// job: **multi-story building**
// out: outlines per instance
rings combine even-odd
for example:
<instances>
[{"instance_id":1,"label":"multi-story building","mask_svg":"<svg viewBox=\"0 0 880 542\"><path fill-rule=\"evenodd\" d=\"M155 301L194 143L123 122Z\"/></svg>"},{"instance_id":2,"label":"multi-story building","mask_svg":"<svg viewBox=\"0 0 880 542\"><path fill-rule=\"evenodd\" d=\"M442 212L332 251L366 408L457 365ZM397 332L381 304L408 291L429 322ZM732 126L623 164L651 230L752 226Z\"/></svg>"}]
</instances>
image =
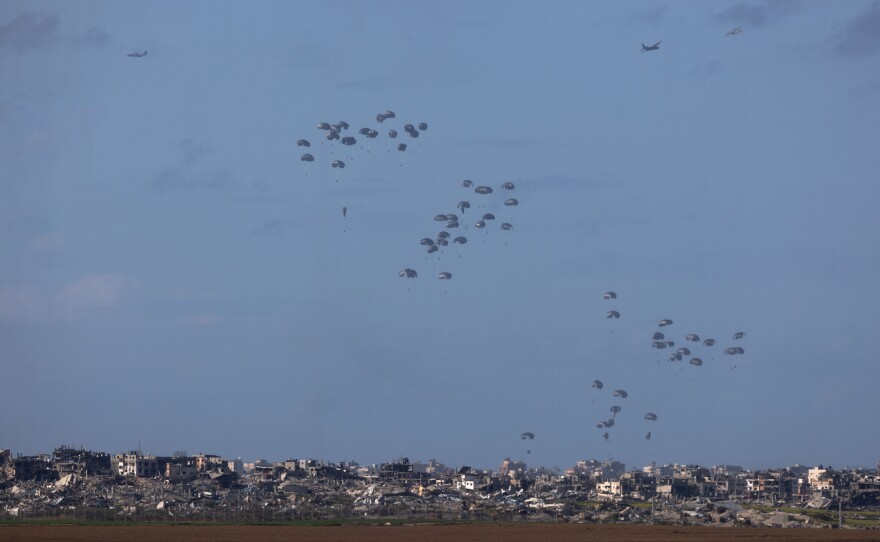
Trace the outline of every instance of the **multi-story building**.
<instances>
[{"instance_id":1,"label":"multi-story building","mask_svg":"<svg viewBox=\"0 0 880 542\"><path fill-rule=\"evenodd\" d=\"M113 464L117 474L124 476L139 477L154 477L159 475L158 463L156 457L152 455L143 455L138 451L129 451L131 452L115 454Z\"/></svg>"}]
</instances>

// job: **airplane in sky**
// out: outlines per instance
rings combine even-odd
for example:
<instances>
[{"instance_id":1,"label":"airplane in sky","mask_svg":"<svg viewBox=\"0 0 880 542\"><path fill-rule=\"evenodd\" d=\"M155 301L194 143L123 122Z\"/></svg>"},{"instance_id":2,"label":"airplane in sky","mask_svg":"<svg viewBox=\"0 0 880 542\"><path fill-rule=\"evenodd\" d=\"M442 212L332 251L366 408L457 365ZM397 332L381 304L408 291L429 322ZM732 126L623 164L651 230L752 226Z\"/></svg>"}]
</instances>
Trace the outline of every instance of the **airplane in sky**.
<instances>
[{"instance_id":1,"label":"airplane in sky","mask_svg":"<svg viewBox=\"0 0 880 542\"><path fill-rule=\"evenodd\" d=\"M661 40L650 46L646 46L643 42L641 52L653 51L659 49L659 44L663 41Z\"/></svg>"},{"instance_id":2,"label":"airplane in sky","mask_svg":"<svg viewBox=\"0 0 880 542\"><path fill-rule=\"evenodd\" d=\"M736 35L737 35L743 32L743 30L740 26L726 32L725 36Z\"/></svg>"},{"instance_id":3,"label":"airplane in sky","mask_svg":"<svg viewBox=\"0 0 880 542\"><path fill-rule=\"evenodd\" d=\"M127 56L130 57L140 58L146 56L147 56L147 50L145 50L141 53L136 51L128 54Z\"/></svg>"}]
</instances>

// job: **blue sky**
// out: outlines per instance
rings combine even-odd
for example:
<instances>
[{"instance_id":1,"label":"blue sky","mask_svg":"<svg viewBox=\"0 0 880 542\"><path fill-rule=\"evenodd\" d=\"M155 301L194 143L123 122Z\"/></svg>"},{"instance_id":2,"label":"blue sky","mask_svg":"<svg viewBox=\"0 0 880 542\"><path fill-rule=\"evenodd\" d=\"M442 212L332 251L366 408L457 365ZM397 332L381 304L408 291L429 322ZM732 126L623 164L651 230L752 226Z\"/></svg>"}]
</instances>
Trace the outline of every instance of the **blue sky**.
<instances>
[{"instance_id":1,"label":"blue sky","mask_svg":"<svg viewBox=\"0 0 880 542\"><path fill-rule=\"evenodd\" d=\"M0 6L0 285L0 445L26 454L47 451L63 443L113 451L138 447L162 455L178 449L251 458L313 457L371 463L398 457L495 467L508 456L563 469L581 458L614 458L636 467L651 461L766 466L793 464L874 465L880 456L877 344L880 263L877 131L880 120L880 2L449 2L2 2ZM695 348L703 367L672 361L649 345L661 317L676 321L666 332L681 345L687 332L718 339L716 348ZM459 230L470 242L428 256L419 242L444 226L431 218L470 200ZM346 120L359 143L351 148L324 142L316 123ZM607 444L595 426L615 403L623 406ZM385 130L427 121L420 138L388 139ZM489 197L461 187L464 178L496 188ZM300 162L299 138L311 140L314 163ZM487 210L499 216L484 232L472 225ZM355 133L362 126L381 130L373 141ZM379 125L374 115L389 108L398 116ZM734 343L746 348L743 357L721 354ZM420 272L414 281L396 276L406 266ZM660 41L660 50L640 54L640 44ZM521 432L535 432L527 455ZM630 392L624 401L610 396L617 387ZM601 299L609 288L620 294L615 302ZM589 387L595 377L607 384L602 392ZM501 205L512 194L521 205Z\"/></svg>"}]
</instances>

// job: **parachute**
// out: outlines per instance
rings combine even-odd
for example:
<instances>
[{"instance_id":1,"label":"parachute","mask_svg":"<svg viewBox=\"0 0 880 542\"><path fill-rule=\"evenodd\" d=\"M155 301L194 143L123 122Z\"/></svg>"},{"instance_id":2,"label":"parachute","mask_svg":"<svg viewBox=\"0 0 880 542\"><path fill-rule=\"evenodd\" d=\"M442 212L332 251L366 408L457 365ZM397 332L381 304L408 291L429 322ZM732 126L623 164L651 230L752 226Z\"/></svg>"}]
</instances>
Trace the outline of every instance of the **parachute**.
<instances>
[{"instance_id":1,"label":"parachute","mask_svg":"<svg viewBox=\"0 0 880 542\"><path fill-rule=\"evenodd\" d=\"M297 146L306 147L310 147L310 144L308 140L304 139L299 139L297 142Z\"/></svg>"},{"instance_id":2,"label":"parachute","mask_svg":"<svg viewBox=\"0 0 880 542\"><path fill-rule=\"evenodd\" d=\"M404 269L399 272L399 276L403 278L415 278L417 277L417 273L416 271L412 269L408 268Z\"/></svg>"},{"instance_id":3,"label":"parachute","mask_svg":"<svg viewBox=\"0 0 880 542\"><path fill-rule=\"evenodd\" d=\"M509 223L502 223L501 225L501 229L507 231L511 230L512 229L512 225Z\"/></svg>"},{"instance_id":4,"label":"parachute","mask_svg":"<svg viewBox=\"0 0 880 542\"><path fill-rule=\"evenodd\" d=\"M438 239L447 239L450 235L449 233L445 231L442 231L437 234Z\"/></svg>"},{"instance_id":5,"label":"parachute","mask_svg":"<svg viewBox=\"0 0 880 542\"><path fill-rule=\"evenodd\" d=\"M462 187L467 188L471 187L473 184L471 180L463 180L462 185Z\"/></svg>"},{"instance_id":6,"label":"parachute","mask_svg":"<svg viewBox=\"0 0 880 542\"><path fill-rule=\"evenodd\" d=\"M615 292L611 291L607 291L602 295L603 299L609 300L617 298L617 294Z\"/></svg>"},{"instance_id":7,"label":"parachute","mask_svg":"<svg viewBox=\"0 0 880 542\"><path fill-rule=\"evenodd\" d=\"M369 131L366 135L367 138L375 138L379 135L378 131L374 130L369 130Z\"/></svg>"},{"instance_id":8,"label":"parachute","mask_svg":"<svg viewBox=\"0 0 880 542\"><path fill-rule=\"evenodd\" d=\"M437 214L439 215L435 215L434 220L439 222L442 221L447 221L446 215L444 214Z\"/></svg>"},{"instance_id":9,"label":"parachute","mask_svg":"<svg viewBox=\"0 0 880 542\"><path fill-rule=\"evenodd\" d=\"M746 334L743 332L737 332L733 335L733 339L736 340L742 339Z\"/></svg>"},{"instance_id":10,"label":"parachute","mask_svg":"<svg viewBox=\"0 0 880 542\"><path fill-rule=\"evenodd\" d=\"M393 130L389 130L388 134L389 138L393 139L397 137L398 133L397 131L392 129Z\"/></svg>"},{"instance_id":11,"label":"parachute","mask_svg":"<svg viewBox=\"0 0 880 542\"><path fill-rule=\"evenodd\" d=\"M685 347L682 347L678 348L676 353L684 355L691 355L691 351L687 348Z\"/></svg>"},{"instance_id":12,"label":"parachute","mask_svg":"<svg viewBox=\"0 0 880 542\"><path fill-rule=\"evenodd\" d=\"M507 190L511 190L515 189L515 187L514 183L508 181L502 184L502 189Z\"/></svg>"},{"instance_id":13,"label":"parachute","mask_svg":"<svg viewBox=\"0 0 880 542\"><path fill-rule=\"evenodd\" d=\"M495 218L494 214L490 213L485 213L482 217L483 220L495 220Z\"/></svg>"},{"instance_id":14,"label":"parachute","mask_svg":"<svg viewBox=\"0 0 880 542\"><path fill-rule=\"evenodd\" d=\"M336 132L330 131L325 135L326 139L331 141L333 140L340 139L340 135Z\"/></svg>"},{"instance_id":15,"label":"parachute","mask_svg":"<svg viewBox=\"0 0 880 542\"><path fill-rule=\"evenodd\" d=\"M628 397L628 393L624 390L620 389L613 391L613 396L615 397L619 397L625 399Z\"/></svg>"},{"instance_id":16,"label":"parachute","mask_svg":"<svg viewBox=\"0 0 880 542\"><path fill-rule=\"evenodd\" d=\"M438 246L448 246L449 243L447 239L443 238L439 238L436 242ZM441 232L444 233L446 232Z\"/></svg>"},{"instance_id":17,"label":"parachute","mask_svg":"<svg viewBox=\"0 0 880 542\"><path fill-rule=\"evenodd\" d=\"M604 384L599 380L593 380L592 385L592 387L600 390L603 388Z\"/></svg>"},{"instance_id":18,"label":"parachute","mask_svg":"<svg viewBox=\"0 0 880 542\"><path fill-rule=\"evenodd\" d=\"M684 338L688 341L693 342L698 342L700 341L700 337L696 334L689 334Z\"/></svg>"},{"instance_id":19,"label":"parachute","mask_svg":"<svg viewBox=\"0 0 880 542\"><path fill-rule=\"evenodd\" d=\"M410 137L414 138L418 138L419 136L419 132L416 130L410 130L409 133Z\"/></svg>"},{"instance_id":20,"label":"parachute","mask_svg":"<svg viewBox=\"0 0 880 542\"><path fill-rule=\"evenodd\" d=\"M358 133L362 135L366 135L370 133L371 131L371 129L367 127L363 127L365 128L361 128Z\"/></svg>"},{"instance_id":21,"label":"parachute","mask_svg":"<svg viewBox=\"0 0 880 542\"><path fill-rule=\"evenodd\" d=\"M438 274L438 279L443 280L448 280L452 278L452 274L449 272L442 272Z\"/></svg>"},{"instance_id":22,"label":"parachute","mask_svg":"<svg viewBox=\"0 0 880 542\"><path fill-rule=\"evenodd\" d=\"M743 348L741 347L730 347L725 349L724 353L727 355L731 355L744 354L745 352Z\"/></svg>"},{"instance_id":23,"label":"parachute","mask_svg":"<svg viewBox=\"0 0 880 542\"><path fill-rule=\"evenodd\" d=\"M608 311L606 314L606 318L609 319L616 319L620 318L620 313L617 311L611 310L613 311Z\"/></svg>"},{"instance_id":24,"label":"parachute","mask_svg":"<svg viewBox=\"0 0 880 542\"><path fill-rule=\"evenodd\" d=\"M339 160L335 160L331 164L333 168L345 168L345 164L343 161Z\"/></svg>"},{"instance_id":25,"label":"parachute","mask_svg":"<svg viewBox=\"0 0 880 542\"><path fill-rule=\"evenodd\" d=\"M329 123L324 122L317 124L317 129L322 130L330 130L331 127Z\"/></svg>"},{"instance_id":26,"label":"parachute","mask_svg":"<svg viewBox=\"0 0 880 542\"><path fill-rule=\"evenodd\" d=\"M490 194L494 191L491 187L487 186L479 186L475 188L475 193L480 194Z\"/></svg>"},{"instance_id":27,"label":"parachute","mask_svg":"<svg viewBox=\"0 0 880 542\"><path fill-rule=\"evenodd\" d=\"M504 201L504 205L507 206L517 206L519 203L517 199L515 198L511 198Z\"/></svg>"},{"instance_id":28,"label":"parachute","mask_svg":"<svg viewBox=\"0 0 880 542\"><path fill-rule=\"evenodd\" d=\"M446 215L445 214L447 222L448 221L457 221L459 220L458 216L453 213L451 213Z\"/></svg>"},{"instance_id":29,"label":"parachute","mask_svg":"<svg viewBox=\"0 0 880 542\"><path fill-rule=\"evenodd\" d=\"M405 143L401 143L397 145L397 150L402 152L406 150L407 146Z\"/></svg>"},{"instance_id":30,"label":"parachute","mask_svg":"<svg viewBox=\"0 0 880 542\"><path fill-rule=\"evenodd\" d=\"M536 437L533 433L529 432L525 432L521 434L521 439L524 440L532 440Z\"/></svg>"},{"instance_id":31,"label":"parachute","mask_svg":"<svg viewBox=\"0 0 880 542\"><path fill-rule=\"evenodd\" d=\"M715 342L716 342L714 339L708 338L703 341L703 345L709 347L714 346Z\"/></svg>"},{"instance_id":32,"label":"parachute","mask_svg":"<svg viewBox=\"0 0 880 542\"><path fill-rule=\"evenodd\" d=\"M689 364L696 366L701 366L703 365L703 361L699 358L698 357L694 357L689 360Z\"/></svg>"},{"instance_id":33,"label":"parachute","mask_svg":"<svg viewBox=\"0 0 880 542\"><path fill-rule=\"evenodd\" d=\"M652 337L652 340L659 341L664 339L665 337L663 333L659 332L655 332Z\"/></svg>"},{"instance_id":34,"label":"parachute","mask_svg":"<svg viewBox=\"0 0 880 542\"><path fill-rule=\"evenodd\" d=\"M347 122L343 121L339 121L338 123L337 121L337 126L341 127L341 128L346 130L349 129L350 126Z\"/></svg>"},{"instance_id":35,"label":"parachute","mask_svg":"<svg viewBox=\"0 0 880 542\"><path fill-rule=\"evenodd\" d=\"M461 213L465 213L465 209L470 208L470 205L468 201L463 201L458 202L457 208L463 212Z\"/></svg>"},{"instance_id":36,"label":"parachute","mask_svg":"<svg viewBox=\"0 0 880 542\"><path fill-rule=\"evenodd\" d=\"M644 419L648 421L656 421L658 418L656 414L652 412L649 412L644 415Z\"/></svg>"},{"instance_id":37,"label":"parachute","mask_svg":"<svg viewBox=\"0 0 880 542\"><path fill-rule=\"evenodd\" d=\"M416 129L415 128L412 124L405 124L404 128L404 132L409 133Z\"/></svg>"},{"instance_id":38,"label":"parachute","mask_svg":"<svg viewBox=\"0 0 880 542\"><path fill-rule=\"evenodd\" d=\"M673 321L669 319L662 319L664 320L660 320L660 322L658 324L659 327L663 327L668 326L673 324Z\"/></svg>"},{"instance_id":39,"label":"parachute","mask_svg":"<svg viewBox=\"0 0 880 542\"><path fill-rule=\"evenodd\" d=\"M422 122L418 124L418 129L422 131L426 131L428 128L428 127L427 123L423 122Z\"/></svg>"},{"instance_id":40,"label":"parachute","mask_svg":"<svg viewBox=\"0 0 880 542\"><path fill-rule=\"evenodd\" d=\"M341 143L345 145L351 146L355 144L356 144L356 138L349 136L341 138Z\"/></svg>"},{"instance_id":41,"label":"parachute","mask_svg":"<svg viewBox=\"0 0 880 542\"><path fill-rule=\"evenodd\" d=\"M466 237L462 236L460 236L453 239L453 242L459 244L465 244L468 242L467 241Z\"/></svg>"},{"instance_id":42,"label":"parachute","mask_svg":"<svg viewBox=\"0 0 880 542\"><path fill-rule=\"evenodd\" d=\"M458 228L459 226L459 222L454 220L447 222L446 227L447 229Z\"/></svg>"},{"instance_id":43,"label":"parachute","mask_svg":"<svg viewBox=\"0 0 880 542\"><path fill-rule=\"evenodd\" d=\"M433 240L429 238L423 238L420 240L420 244L424 246L430 246L434 244Z\"/></svg>"},{"instance_id":44,"label":"parachute","mask_svg":"<svg viewBox=\"0 0 880 542\"><path fill-rule=\"evenodd\" d=\"M389 110L388 110L384 112L385 119L386 118L395 118L396 116L396 115L393 111Z\"/></svg>"},{"instance_id":45,"label":"parachute","mask_svg":"<svg viewBox=\"0 0 880 542\"><path fill-rule=\"evenodd\" d=\"M665 342L659 341L656 341L652 342L652 347L658 349L664 349L667 347Z\"/></svg>"},{"instance_id":46,"label":"parachute","mask_svg":"<svg viewBox=\"0 0 880 542\"><path fill-rule=\"evenodd\" d=\"M439 251L438 246L432 244L428 247L427 252L429 254Z\"/></svg>"},{"instance_id":47,"label":"parachute","mask_svg":"<svg viewBox=\"0 0 880 542\"><path fill-rule=\"evenodd\" d=\"M382 113L380 113L376 115L376 118L377 122L382 123L386 118L386 116Z\"/></svg>"},{"instance_id":48,"label":"parachute","mask_svg":"<svg viewBox=\"0 0 880 542\"><path fill-rule=\"evenodd\" d=\"M621 406L615 405L611 407L610 410L614 416L622 410Z\"/></svg>"},{"instance_id":49,"label":"parachute","mask_svg":"<svg viewBox=\"0 0 880 542\"><path fill-rule=\"evenodd\" d=\"M485 227L486 225L486 224L484 220L480 220L475 223L475 227L481 229Z\"/></svg>"},{"instance_id":50,"label":"parachute","mask_svg":"<svg viewBox=\"0 0 880 542\"><path fill-rule=\"evenodd\" d=\"M301 156L300 160L303 161L308 162L312 162L314 161L314 157L310 154L306 153Z\"/></svg>"}]
</instances>

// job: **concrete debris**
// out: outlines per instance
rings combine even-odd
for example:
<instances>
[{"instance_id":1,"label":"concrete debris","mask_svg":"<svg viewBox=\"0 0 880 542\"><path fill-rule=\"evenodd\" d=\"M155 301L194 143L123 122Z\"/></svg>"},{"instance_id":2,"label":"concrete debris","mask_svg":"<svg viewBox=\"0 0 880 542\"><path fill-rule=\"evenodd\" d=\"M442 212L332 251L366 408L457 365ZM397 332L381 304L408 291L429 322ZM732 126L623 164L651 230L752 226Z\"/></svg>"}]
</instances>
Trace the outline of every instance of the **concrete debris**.
<instances>
[{"instance_id":1,"label":"concrete debris","mask_svg":"<svg viewBox=\"0 0 880 542\"><path fill-rule=\"evenodd\" d=\"M613 461L583 461L562 473L557 469L528 468L523 462L506 459L497 472L466 467L451 469L437 462L411 463L405 457L382 465L362 466L355 463L325 463L314 460L260 461L249 463L207 455L162 457L133 452L112 456L62 447L53 456L13 457L6 450L0 457L7 458L0 475L0 518L69 518L100 521L267 522L355 518L423 520L540 521L778 527L791 528L831 526L846 519L836 509L862 510L877 509L880 483L875 473L819 469L749 472L737 467L651 466L627 472L623 464ZM854 519L876 517L862 514Z\"/></svg>"}]
</instances>

